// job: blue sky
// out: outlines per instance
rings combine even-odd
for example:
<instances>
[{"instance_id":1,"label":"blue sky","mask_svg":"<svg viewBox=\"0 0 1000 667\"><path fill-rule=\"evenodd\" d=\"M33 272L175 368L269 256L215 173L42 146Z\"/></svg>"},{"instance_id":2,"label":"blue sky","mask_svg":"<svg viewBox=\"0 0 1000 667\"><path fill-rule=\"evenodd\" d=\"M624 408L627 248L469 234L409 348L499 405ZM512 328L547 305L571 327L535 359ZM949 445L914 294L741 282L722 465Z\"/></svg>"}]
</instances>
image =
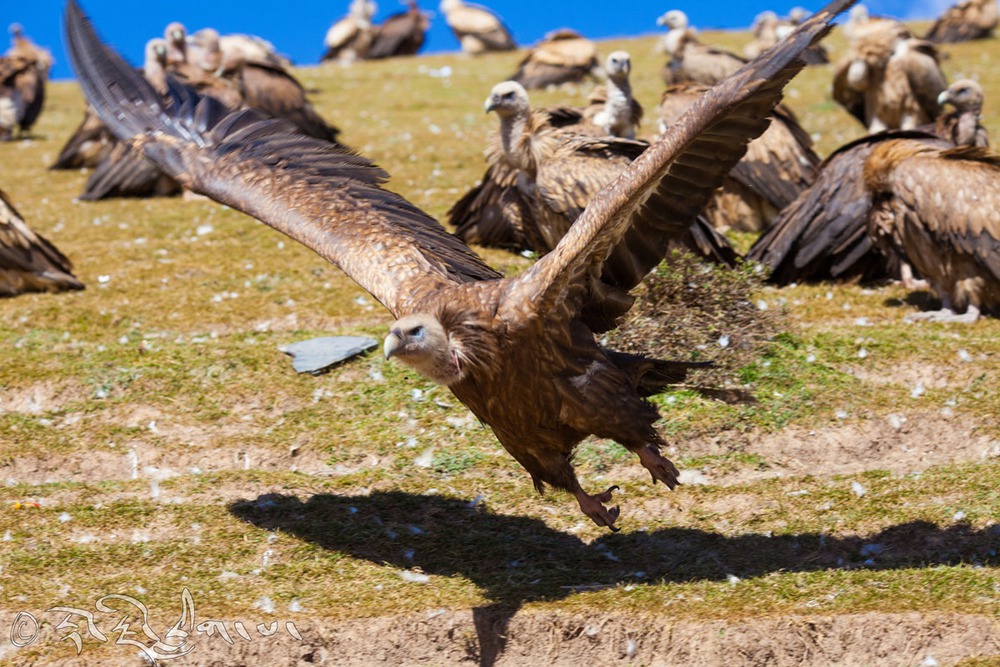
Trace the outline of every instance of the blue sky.
<instances>
[{"instance_id":1,"label":"blue sky","mask_svg":"<svg viewBox=\"0 0 1000 667\"><path fill-rule=\"evenodd\" d=\"M146 39L160 35L168 21L179 20L192 31L209 25L223 32L246 32L267 38L298 64L314 64L322 51L322 39L330 23L346 13L348 0L321 2L310 0L283 3L257 0L170 0L166 2L131 2L120 0L79 0L104 39L108 40L134 64L140 64ZM484 0L486 4L503 17L519 42L527 46L555 27L572 27L592 38L639 35L658 31L654 19L672 7L686 10L693 24L701 28L747 28L758 12L770 8L781 13L798 4L815 11L824 3L785 0L785 4L771 4L766 0L741 0L702 2L659 0L621 0L617 3L556 0ZM19 21L34 41L51 49L57 61L51 76L58 79L73 77L63 46L61 25L63 0L6 0L0 9L0 27ZM866 3L873 13L906 18L932 18L953 0L873 0ZM432 24L424 52L457 51L458 45L441 16L436 16ZM403 8L397 0L380 0L376 21ZM437 0L422 0L421 7L436 11ZM606 8L616 6L622 10L616 14Z\"/></svg>"}]
</instances>

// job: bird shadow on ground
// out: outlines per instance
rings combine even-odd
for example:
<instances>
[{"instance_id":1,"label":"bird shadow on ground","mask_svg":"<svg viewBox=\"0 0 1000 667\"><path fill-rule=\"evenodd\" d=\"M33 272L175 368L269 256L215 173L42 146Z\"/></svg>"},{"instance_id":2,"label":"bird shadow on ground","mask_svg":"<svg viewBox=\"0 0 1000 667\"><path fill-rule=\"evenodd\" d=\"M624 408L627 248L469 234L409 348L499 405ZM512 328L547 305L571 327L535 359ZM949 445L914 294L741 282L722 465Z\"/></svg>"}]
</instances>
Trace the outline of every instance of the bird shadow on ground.
<instances>
[{"instance_id":1,"label":"bird shadow on ground","mask_svg":"<svg viewBox=\"0 0 1000 667\"><path fill-rule=\"evenodd\" d=\"M459 499L399 492L380 492L365 496L314 495L304 502L295 496L269 494L233 503L229 509L237 517L266 530L279 531L327 549L388 566L440 576L461 576L476 584L491 603L472 611L479 645L469 648L481 665L492 665L503 651L509 621L525 602L566 598L576 592L647 582L681 582L754 577L777 571L811 571L829 569L928 567L963 562L1000 566L995 546L998 535L994 527L978 530L963 522L942 527L923 520L900 524L871 535L836 537L815 533L776 535L746 533L732 536L682 527L606 535L587 544L573 534L554 530L538 519L522 516L499 515Z\"/></svg>"}]
</instances>

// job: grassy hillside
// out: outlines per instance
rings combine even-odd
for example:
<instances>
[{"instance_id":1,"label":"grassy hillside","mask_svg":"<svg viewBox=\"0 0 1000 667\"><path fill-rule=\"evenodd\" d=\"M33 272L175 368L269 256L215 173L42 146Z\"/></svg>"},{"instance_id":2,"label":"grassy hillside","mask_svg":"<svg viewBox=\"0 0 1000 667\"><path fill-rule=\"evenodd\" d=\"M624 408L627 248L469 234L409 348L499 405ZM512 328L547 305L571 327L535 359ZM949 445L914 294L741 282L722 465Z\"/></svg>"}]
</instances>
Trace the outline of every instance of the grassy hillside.
<instances>
[{"instance_id":1,"label":"grassy hillside","mask_svg":"<svg viewBox=\"0 0 1000 667\"><path fill-rule=\"evenodd\" d=\"M726 662L744 664L922 664L1000 664L984 656L1000 654L1000 526L1000 322L993 318L971 325L904 324L903 317L928 297L894 286L823 285L757 289L750 298L774 315L774 339L734 372L756 403L729 405L683 390L657 397L685 484L673 493L652 484L635 458L611 442L587 441L576 463L585 488L621 484L622 532L612 535L587 521L568 494L536 495L526 474L450 393L374 354L319 377L296 375L279 347L308 337L336 334L383 336L390 317L369 296L318 257L244 215L211 202L165 199L75 203L87 174L46 171L83 113L81 93L73 83L55 83L33 140L0 145L0 184L32 226L70 255L87 291L0 300L0 608L0 661L22 664L135 664L137 646L116 645L115 623L131 612L129 639L144 640L139 609L123 600L97 602L109 593L131 596L148 606L150 627L161 637L181 616L183 590L189 590L199 619L224 621L234 642L198 633L191 655L173 664L427 663L529 664L632 660L637 664L719 664L727 650L709 651L724 636L733 637ZM491 85L513 71L518 53L471 60L448 55L298 70L321 114L342 128L342 139L389 170L391 187L438 218L483 172L482 152L496 122L481 109ZM814 66L793 81L786 96L823 155L863 132L828 96L831 68ZM984 124L1000 138L1000 45L992 42L948 47L947 75L977 77L988 91ZM646 132L654 130L661 61L650 38L601 43L603 54L622 47L633 53L635 93L647 108ZM583 104L590 87L532 94L534 104ZM484 249L488 262L506 271L523 269L529 259ZM36 637L22 614L23 648L12 646L9 630L20 611L39 621ZM50 609L61 606L89 610L107 642L91 634L83 617ZM706 41L739 50L746 35L707 33ZM276 637L262 637L256 625L279 621ZM254 641L237 636L241 619Z\"/></svg>"}]
</instances>

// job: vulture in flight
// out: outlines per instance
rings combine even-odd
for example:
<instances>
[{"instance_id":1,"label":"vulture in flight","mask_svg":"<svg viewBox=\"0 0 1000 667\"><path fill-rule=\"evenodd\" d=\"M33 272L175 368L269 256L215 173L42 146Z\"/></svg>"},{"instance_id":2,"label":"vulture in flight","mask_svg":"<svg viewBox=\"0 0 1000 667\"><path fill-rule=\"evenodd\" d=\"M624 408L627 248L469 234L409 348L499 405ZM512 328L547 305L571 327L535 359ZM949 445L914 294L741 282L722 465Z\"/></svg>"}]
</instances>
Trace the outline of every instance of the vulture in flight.
<instances>
[{"instance_id":1,"label":"vulture in flight","mask_svg":"<svg viewBox=\"0 0 1000 667\"><path fill-rule=\"evenodd\" d=\"M670 58L660 71L665 85L691 83L712 86L739 69L746 61L738 56L727 51L709 46L700 42L694 29L688 27L688 16L680 10L672 10L667 12L657 20L658 24L667 26L670 30L661 38L660 47Z\"/></svg>"},{"instance_id":2,"label":"vulture in flight","mask_svg":"<svg viewBox=\"0 0 1000 667\"><path fill-rule=\"evenodd\" d=\"M372 22L376 9L375 3L370 0L351 0L348 14L331 25L324 38L324 45L326 49L321 57L321 62L335 60L344 64L349 64L363 57L367 52L372 42L374 35L374 28Z\"/></svg>"},{"instance_id":3,"label":"vulture in flight","mask_svg":"<svg viewBox=\"0 0 1000 667\"><path fill-rule=\"evenodd\" d=\"M908 316L909 320L922 319L934 321L973 322L983 313L1000 314L1000 157L977 147L943 148L908 139L884 141L874 147L864 166L864 182L873 202L868 218L868 231L874 242L884 252L896 252L928 281L942 302L942 309Z\"/></svg>"},{"instance_id":4,"label":"vulture in flight","mask_svg":"<svg viewBox=\"0 0 1000 667\"><path fill-rule=\"evenodd\" d=\"M596 78L600 71L597 49L595 43L569 28L562 28L550 32L528 52L519 64L516 72L508 78L519 83L526 89L538 89L569 83L578 83L589 77Z\"/></svg>"},{"instance_id":5,"label":"vulture in flight","mask_svg":"<svg viewBox=\"0 0 1000 667\"><path fill-rule=\"evenodd\" d=\"M491 51L507 51L516 49L517 45L507 28L498 16L485 7L467 3L462 0L442 0L439 6L440 11L445 15L445 20L459 42L464 53L475 55Z\"/></svg>"},{"instance_id":6,"label":"vulture in flight","mask_svg":"<svg viewBox=\"0 0 1000 667\"><path fill-rule=\"evenodd\" d=\"M504 278L425 213L382 186L387 174L362 156L290 131L286 121L264 118L252 110L232 112L176 84L167 103L111 49L102 43L74 0L68 0L66 26L69 51L85 95L118 138L143 151L188 188L252 215L325 257L372 294L395 318L384 341L384 352L446 387L495 433L502 445L528 472L539 492L549 485L573 493L582 511L598 525L615 528L619 508L609 506L615 486L593 494L582 489L572 465L572 450L588 435L613 439L635 453L654 479L675 487L679 472L659 451L667 444L654 427L659 413L645 398L685 374L688 365L620 353L600 346L595 335L610 328L631 307L630 289L663 258L668 242L684 235L724 174L741 158L746 142L763 132L787 82L804 66L798 56L807 45L827 32L830 20L852 0L838 0L812 17L779 47L716 87L598 194L554 249L516 277ZM609 255L626 249L634 255L633 270L623 283L602 272Z\"/></svg>"},{"instance_id":7,"label":"vulture in flight","mask_svg":"<svg viewBox=\"0 0 1000 667\"><path fill-rule=\"evenodd\" d=\"M723 186L713 197L704 214L712 225L719 230L761 231L769 227L780 211L813 182L820 159L813 149L811 138L791 111L783 105L777 105L768 130L749 144L746 154L723 181ZM660 107L659 132L664 133L707 90L706 86L691 84L669 86L662 96Z\"/></svg>"},{"instance_id":8,"label":"vulture in flight","mask_svg":"<svg viewBox=\"0 0 1000 667\"><path fill-rule=\"evenodd\" d=\"M840 61L834 73L833 98L864 125L870 134L887 129L911 129L933 121L941 111L937 97L948 86L940 65L940 56L935 46L925 40L914 38L904 26L893 22L882 21L875 24L867 24L857 29L846 56Z\"/></svg>"},{"instance_id":9,"label":"vulture in flight","mask_svg":"<svg viewBox=\"0 0 1000 667\"><path fill-rule=\"evenodd\" d=\"M4 192L0 189L0 297L9 297L28 292L50 292L84 289L84 285L72 274L72 263L55 246L29 228Z\"/></svg>"},{"instance_id":10,"label":"vulture in flight","mask_svg":"<svg viewBox=\"0 0 1000 667\"><path fill-rule=\"evenodd\" d=\"M770 229L758 238L747 255L747 259L762 263L770 269L769 282L779 285L827 280L873 282L899 278L901 270L898 256L883 254L874 248L867 232L867 221L872 201L863 181L864 165L874 149L883 142L901 138L922 142L931 147L974 146L984 148L989 145L986 130L979 123L983 100L982 88L972 80L960 80L952 84L940 97L940 103L955 106L954 110L940 115L936 122L913 131L890 131L867 136L844 145L828 157L820 166L815 182L781 213Z\"/></svg>"},{"instance_id":11,"label":"vulture in flight","mask_svg":"<svg viewBox=\"0 0 1000 667\"><path fill-rule=\"evenodd\" d=\"M416 0L407 0L408 7L406 11L391 15L382 23L376 27L372 43L364 55L365 59L382 59L400 56L408 56L415 55L423 46L429 25L429 20L427 15L419 9Z\"/></svg>"},{"instance_id":12,"label":"vulture in flight","mask_svg":"<svg viewBox=\"0 0 1000 667\"><path fill-rule=\"evenodd\" d=\"M943 14L935 21L925 38L933 43L954 43L987 38L991 37L998 23L998 5L997 0L962 0L945 10Z\"/></svg>"}]
</instances>

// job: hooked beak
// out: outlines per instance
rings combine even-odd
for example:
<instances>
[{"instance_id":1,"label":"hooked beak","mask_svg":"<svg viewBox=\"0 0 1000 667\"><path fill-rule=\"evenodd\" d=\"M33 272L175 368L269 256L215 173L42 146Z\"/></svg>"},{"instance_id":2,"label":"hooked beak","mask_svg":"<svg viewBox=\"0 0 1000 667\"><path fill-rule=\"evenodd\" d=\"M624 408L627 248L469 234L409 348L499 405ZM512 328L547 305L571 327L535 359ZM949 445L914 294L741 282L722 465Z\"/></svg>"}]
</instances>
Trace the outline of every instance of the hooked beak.
<instances>
[{"instance_id":1,"label":"hooked beak","mask_svg":"<svg viewBox=\"0 0 1000 667\"><path fill-rule=\"evenodd\" d=\"M499 104L499 100L495 96L491 95L485 102L484 107L485 113L489 113L495 110Z\"/></svg>"},{"instance_id":2,"label":"hooked beak","mask_svg":"<svg viewBox=\"0 0 1000 667\"><path fill-rule=\"evenodd\" d=\"M937 103L942 106L946 104L951 101L948 90L943 90L937 98Z\"/></svg>"},{"instance_id":3,"label":"hooked beak","mask_svg":"<svg viewBox=\"0 0 1000 667\"><path fill-rule=\"evenodd\" d=\"M393 356L401 346L402 342L401 337L397 331L391 330L384 340L383 350L384 356L387 360Z\"/></svg>"}]
</instances>

